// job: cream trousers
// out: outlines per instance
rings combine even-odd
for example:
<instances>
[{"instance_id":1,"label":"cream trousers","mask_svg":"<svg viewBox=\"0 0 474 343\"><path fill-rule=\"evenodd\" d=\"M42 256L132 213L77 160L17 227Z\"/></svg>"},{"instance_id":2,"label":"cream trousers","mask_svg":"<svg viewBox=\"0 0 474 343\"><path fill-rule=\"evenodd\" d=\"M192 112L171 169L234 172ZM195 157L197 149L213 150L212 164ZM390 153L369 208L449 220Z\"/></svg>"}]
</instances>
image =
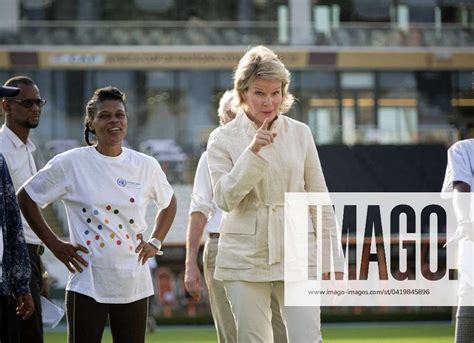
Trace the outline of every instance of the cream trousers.
<instances>
[{"instance_id":1,"label":"cream trousers","mask_svg":"<svg viewBox=\"0 0 474 343\"><path fill-rule=\"evenodd\" d=\"M288 341L290 343L313 343L322 342L320 326L320 307L309 307L283 306L284 302L284 281L266 282L224 281L224 286L226 290L236 322L238 342L245 343L251 342L254 343L260 342L264 343L273 342L271 300L271 295L274 294L277 299L280 306L283 321L286 325Z\"/></svg>"},{"instance_id":2,"label":"cream trousers","mask_svg":"<svg viewBox=\"0 0 474 343\"><path fill-rule=\"evenodd\" d=\"M237 332L234 317L228 300L224 288L223 282L214 279L215 261L218 249L218 238L208 238L205 244L203 258L205 280L208 288L209 300L219 342L222 343L232 343L237 342ZM272 315L272 320L271 324L273 329L274 343L287 343L286 329L281 317L279 305L274 295L272 297L271 305Z\"/></svg>"}]
</instances>

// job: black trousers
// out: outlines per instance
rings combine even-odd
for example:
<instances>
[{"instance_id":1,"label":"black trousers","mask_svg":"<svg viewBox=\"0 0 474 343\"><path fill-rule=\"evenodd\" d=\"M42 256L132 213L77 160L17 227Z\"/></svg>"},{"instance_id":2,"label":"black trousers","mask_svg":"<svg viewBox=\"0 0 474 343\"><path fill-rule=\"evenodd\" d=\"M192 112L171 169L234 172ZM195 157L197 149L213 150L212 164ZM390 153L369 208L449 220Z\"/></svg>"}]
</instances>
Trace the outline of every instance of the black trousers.
<instances>
[{"instance_id":1,"label":"black trousers","mask_svg":"<svg viewBox=\"0 0 474 343\"><path fill-rule=\"evenodd\" d=\"M92 298L76 292L70 291L66 291L66 309L68 332L68 343L100 343L101 341L107 318L109 317L112 336L114 343L144 343L148 313L148 298L144 298L134 302L125 304L110 304L98 303Z\"/></svg>"},{"instance_id":2,"label":"black trousers","mask_svg":"<svg viewBox=\"0 0 474 343\"><path fill-rule=\"evenodd\" d=\"M18 343L19 341L17 322L16 316L15 312L10 311L12 307L16 307L16 301L11 294L10 296L0 296L0 343Z\"/></svg>"},{"instance_id":3,"label":"black trousers","mask_svg":"<svg viewBox=\"0 0 474 343\"><path fill-rule=\"evenodd\" d=\"M40 299L43 280L43 270L41 258L36 249L37 246L28 245L28 250L31 269L31 276L29 285L35 308L34 312L28 319L24 320L22 318L15 315L17 322L16 324L18 328L19 336L19 342L24 343L44 343L43 335L42 312ZM16 304L11 307L11 311L16 312L15 310Z\"/></svg>"}]
</instances>

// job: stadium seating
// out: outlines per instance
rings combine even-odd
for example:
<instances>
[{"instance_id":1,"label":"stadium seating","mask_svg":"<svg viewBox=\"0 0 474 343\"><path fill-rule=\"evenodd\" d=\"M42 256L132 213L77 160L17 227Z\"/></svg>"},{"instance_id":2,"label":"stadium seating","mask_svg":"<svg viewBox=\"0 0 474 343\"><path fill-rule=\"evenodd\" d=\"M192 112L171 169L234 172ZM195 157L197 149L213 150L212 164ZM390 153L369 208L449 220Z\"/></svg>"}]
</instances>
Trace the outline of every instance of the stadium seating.
<instances>
[{"instance_id":1,"label":"stadium seating","mask_svg":"<svg viewBox=\"0 0 474 343\"><path fill-rule=\"evenodd\" d=\"M278 35L278 22L269 22L264 25L251 24L244 27L219 22L205 21L199 22L189 21L185 23L175 22L166 26L144 24L140 22L81 22L65 25L61 23L55 25L30 22L22 22L18 31L14 33L0 31L0 45L18 44L47 45L198 45L236 45L279 44ZM461 26L443 27L440 35L430 26L422 26L418 25L406 33L390 26L390 24L374 26L367 24L362 26L351 23L341 23L338 28L330 30L329 34L314 32L313 43L319 46L375 46L382 47L405 46L471 46L474 41L474 31L465 29Z\"/></svg>"},{"instance_id":2,"label":"stadium seating","mask_svg":"<svg viewBox=\"0 0 474 343\"><path fill-rule=\"evenodd\" d=\"M184 183L184 176L185 164L187 160L187 156L181 147L177 145L175 141L171 139L150 139L140 143L139 150L144 153L154 157L160 162L161 166L167 175L168 180L172 183Z\"/></svg>"}]
</instances>

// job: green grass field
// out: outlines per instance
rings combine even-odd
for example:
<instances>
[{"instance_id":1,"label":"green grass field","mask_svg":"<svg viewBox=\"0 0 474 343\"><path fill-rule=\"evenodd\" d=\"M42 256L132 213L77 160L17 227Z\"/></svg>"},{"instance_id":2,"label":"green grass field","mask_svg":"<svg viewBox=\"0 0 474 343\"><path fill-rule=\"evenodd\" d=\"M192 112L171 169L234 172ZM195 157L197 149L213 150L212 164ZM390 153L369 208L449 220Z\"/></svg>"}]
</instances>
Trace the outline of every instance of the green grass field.
<instances>
[{"instance_id":1,"label":"green grass field","mask_svg":"<svg viewBox=\"0 0 474 343\"><path fill-rule=\"evenodd\" d=\"M342 343L344 342L355 343L377 342L386 343L452 343L454 335L454 327L449 323L444 322L438 323L421 323L399 324L388 324L384 323L376 324L341 324L333 325L329 324L323 325L323 335L325 343ZM153 343L158 342L162 343L169 342L175 343L202 342L217 342L215 332L212 327L188 327L182 326L174 328L170 326L163 328L158 327L157 331L147 335L146 343ZM48 332L45 336L45 343L62 343L66 342L66 333L60 332ZM102 343L112 343L110 332L106 330Z\"/></svg>"}]
</instances>

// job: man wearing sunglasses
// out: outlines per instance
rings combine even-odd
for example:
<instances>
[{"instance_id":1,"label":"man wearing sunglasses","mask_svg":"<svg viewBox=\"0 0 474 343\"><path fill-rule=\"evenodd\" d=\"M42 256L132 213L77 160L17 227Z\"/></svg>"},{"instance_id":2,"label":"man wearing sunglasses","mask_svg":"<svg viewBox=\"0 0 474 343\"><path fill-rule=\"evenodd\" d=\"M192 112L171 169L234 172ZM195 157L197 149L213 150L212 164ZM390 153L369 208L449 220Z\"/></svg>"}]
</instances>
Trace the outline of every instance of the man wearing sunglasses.
<instances>
[{"instance_id":1,"label":"man wearing sunglasses","mask_svg":"<svg viewBox=\"0 0 474 343\"><path fill-rule=\"evenodd\" d=\"M36 128L39 123L42 109L46 102L41 98L39 90L33 80L25 76L16 76L6 81L4 86L20 88L20 92L17 96L2 99L2 107L5 117L5 122L0 131L0 151L5 157L16 192L37 170L32 153L35 149L35 145L29 138L30 130ZM20 342L26 342L30 343L43 342L43 331L40 295L43 284L43 267L40 256L45 252L41 241L32 230L22 215L22 222L29 255L31 270L30 288L36 310L34 314L26 320L17 319L20 335Z\"/></svg>"},{"instance_id":2,"label":"man wearing sunglasses","mask_svg":"<svg viewBox=\"0 0 474 343\"><path fill-rule=\"evenodd\" d=\"M29 287L29 283L31 272L27 248L24 237L19 209L16 200L15 190L10 176L6 162L2 154L0 154L0 192L2 195L0 198L0 240L0 342L11 343L18 342L19 334L17 315L25 319L29 317L34 311L34 306ZM6 97L14 97L18 95L20 91L18 88L0 86L0 99Z\"/></svg>"}]
</instances>

